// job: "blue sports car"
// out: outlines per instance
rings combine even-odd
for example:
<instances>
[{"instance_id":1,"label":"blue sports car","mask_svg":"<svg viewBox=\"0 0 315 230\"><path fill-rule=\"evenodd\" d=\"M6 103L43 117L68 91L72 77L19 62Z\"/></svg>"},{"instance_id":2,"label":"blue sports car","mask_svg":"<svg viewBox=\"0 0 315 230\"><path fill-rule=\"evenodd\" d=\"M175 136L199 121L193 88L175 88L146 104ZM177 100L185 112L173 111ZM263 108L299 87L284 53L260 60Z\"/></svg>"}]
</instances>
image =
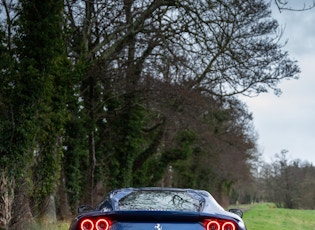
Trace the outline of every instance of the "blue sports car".
<instances>
[{"instance_id":1,"label":"blue sports car","mask_svg":"<svg viewBox=\"0 0 315 230\"><path fill-rule=\"evenodd\" d=\"M238 209L234 209L226 212L207 191L201 190L173 188L162 188L150 187L148 188L124 188L112 191L108 195L100 204L96 209L88 208L88 206L81 206L78 210L79 213L73 221L69 230L189 230L247 230L242 219L242 211Z\"/></svg>"}]
</instances>

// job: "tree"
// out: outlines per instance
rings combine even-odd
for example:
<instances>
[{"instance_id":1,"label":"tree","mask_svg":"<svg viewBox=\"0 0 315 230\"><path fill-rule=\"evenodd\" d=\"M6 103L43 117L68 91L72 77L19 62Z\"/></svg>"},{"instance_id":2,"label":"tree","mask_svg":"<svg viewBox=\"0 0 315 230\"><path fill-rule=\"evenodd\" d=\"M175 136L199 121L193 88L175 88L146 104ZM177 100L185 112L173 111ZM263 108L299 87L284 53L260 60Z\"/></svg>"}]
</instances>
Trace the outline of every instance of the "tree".
<instances>
[{"instance_id":1,"label":"tree","mask_svg":"<svg viewBox=\"0 0 315 230\"><path fill-rule=\"evenodd\" d=\"M52 207L53 203L41 206L38 205L51 200L55 192L60 170L60 158L61 138L65 113L65 91L66 81L64 73L68 62L63 48L62 27L62 17L63 1L21 1L17 3L13 1L1 1L6 13L5 36L5 54L9 55L14 66L3 61L1 70L3 79L4 113L9 119L2 128L4 132L3 139L5 144L1 150L1 164L7 165L4 169L9 169L8 176L15 181L14 194L13 212L9 209L13 214L10 229L18 229L32 222L33 215L46 216L48 207ZM18 19L15 15L13 10L17 11ZM14 31L12 25L17 25Z\"/></svg>"},{"instance_id":2,"label":"tree","mask_svg":"<svg viewBox=\"0 0 315 230\"><path fill-rule=\"evenodd\" d=\"M87 158L75 154L76 161L85 166L88 158L87 166L79 178L86 180L85 196L88 203L94 203L93 195L96 184L104 184L104 190L121 186L129 186L135 183L145 185L154 181L145 179L142 183L131 175L144 175L148 167L152 167L154 160L160 161L164 153L175 156L165 158L168 162L163 163L164 173L176 155L171 144L187 126L184 122L178 122L183 106L192 106L181 102L188 99L180 94L165 93L159 86L171 90L207 95L207 100L225 101L224 97L231 97L237 94L255 95L270 89L280 92L277 86L280 80L287 78L295 78L299 71L295 61L290 60L287 53L282 51L283 45L277 42L280 36L276 21L270 18L269 5L262 1L253 1L242 3L235 1L197 1L109 1L102 3L95 1L67 1L65 11L67 20L69 56L80 74L82 79L76 88L79 101L76 111L80 111L79 123L83 124L87 136L86 145ZM228 156L231 149L226 148L223 152ZM70 174L66 173L67 180L72 181ZM165 127L174 127L171 132ZM73 145L69 150L78 148ZM248 155L244 154L243 161Z\"/></svg>"},{"instance_id":3,"label":"tree","mask_svg":"<svg viewBox=\"0 0 315 230\"><path fill-rule=\"evenodd\" d=\"M314 198L315 192L309 188L315 183L315 180L310 178L314 175L314 167L307 162L303 162L298 159L294 160L290 160L287 155L288 150L282 150L280 154L276 154L276 161L271 164L265 164L262 169L261 176L259 179L260 183L259 189L263 188L264 193L264 197L267 201L274 202L277 207L281 207L293 209L299 209L297 208L308 209L314 209L315 202Z\"/></svg>"},{"instance_id":4,"label":"tree","mask_svg":"<svg viewBox=\"0 0 315 230\"><path fill-rule=\"evenodd\" d=\"M0 24L0 71L1 69L0 78L0 128L0 203L0 229L8 229L12 216L11 209L12 211L14 197L15 179L11 168L15 163L9 153L9 146L12 146L12 129L14 122L12 119L12 110L11 103L13 90L11 85L12 79L15 75L15 71L14 68L16 64L12 54L12 32L13 22L12 15L7 15L7 26ZM6 10L6 12L10 12L10 6L5 3L4 1L3 6Z\"/></svg>"}]
</instances>

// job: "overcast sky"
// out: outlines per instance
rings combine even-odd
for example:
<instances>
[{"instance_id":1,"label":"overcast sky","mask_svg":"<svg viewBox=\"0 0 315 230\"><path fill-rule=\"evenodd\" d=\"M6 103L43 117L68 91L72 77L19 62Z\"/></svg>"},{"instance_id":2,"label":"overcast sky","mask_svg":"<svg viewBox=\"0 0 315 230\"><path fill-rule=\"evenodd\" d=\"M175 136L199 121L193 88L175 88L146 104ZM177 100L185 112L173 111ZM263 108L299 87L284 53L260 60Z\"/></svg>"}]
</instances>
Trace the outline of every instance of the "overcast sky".
<instances>
[{"instance_id":1,"label":"overcast sky","mask_svg":"<svg viewBox=\"0 0 315 230\"><path fill-rule=\"evenodd\" d=\"M253 113L255 130L258 132L258 143L263 155L263 159L270 164L275 158L275 154L280 152L284 149L288 150L288 158L292 160L297 159L315 164L315 25L315 9L304 12L283 11L280 14L278 10L273 10L273 17L276 18L281 26L285 27L283 38L289 41L285 48L289 53L291 58L297 60L301 70L300 76L299 80L285 80L279 86L283 93L279 98L272 93L262 94L255 98L249 99L245 99L249 110ZM304 0L296 0L300 3Z\"/></svg>"}]
</instances>

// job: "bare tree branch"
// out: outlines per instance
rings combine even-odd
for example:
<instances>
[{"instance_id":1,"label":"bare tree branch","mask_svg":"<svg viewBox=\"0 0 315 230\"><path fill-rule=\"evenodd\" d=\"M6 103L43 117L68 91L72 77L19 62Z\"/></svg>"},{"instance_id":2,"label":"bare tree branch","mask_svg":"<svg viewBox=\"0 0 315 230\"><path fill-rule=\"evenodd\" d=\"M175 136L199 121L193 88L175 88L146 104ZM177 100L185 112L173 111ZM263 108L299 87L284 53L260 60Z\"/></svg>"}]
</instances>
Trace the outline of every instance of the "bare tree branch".
<instances>
[{"instance_id":1,"label":"bare tree branch","mask_svg":"<svg viewBox=\"0 0 315 230\"><path fill-rule=\"evenodd\" d=\"M298 7L298 8L291 6L290 5L290 0L274 0L276 5L280 12L284 10L291 11L306 11L311 9L315 7L315 1L312 1L310 4L304 3L302 7Z\"/></svg>"}]
</instances>

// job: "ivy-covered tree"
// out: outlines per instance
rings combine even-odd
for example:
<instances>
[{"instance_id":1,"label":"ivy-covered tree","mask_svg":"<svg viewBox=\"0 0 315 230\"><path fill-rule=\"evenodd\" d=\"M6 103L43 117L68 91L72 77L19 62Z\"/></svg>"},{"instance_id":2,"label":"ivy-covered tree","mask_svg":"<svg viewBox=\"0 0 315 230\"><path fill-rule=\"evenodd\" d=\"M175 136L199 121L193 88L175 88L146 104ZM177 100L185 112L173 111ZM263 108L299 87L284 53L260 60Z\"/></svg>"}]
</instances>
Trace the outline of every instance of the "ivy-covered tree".
<instances>
[{"instance_id":1,"label":"ivy-covered tree","mask_svg":"<svg viewBox=\"0 0 315 230\"><path fill-rule=\"evenodd\" d=\"M2 151L1 162L8 162L11 174L15 180L15 192L12 223L10 229L20 229L22 225L29 224L32 220L34 215L42 216L47 214L45 207L51 207L51 205L41 205L50 201L49 197L54 199L58 178L59 178L63 128L63 124L66 117L65 99L66 95L68 63L64 44L62 27L63 1L22 1L18 4L13 2L4 6L16 7L18 14L17 26L14 35L14 42L8 43L7 48L11 47L10 57L16 59L14 71L8 72L10 64L1 69L6 70L5 79L7 90L5 105L7 113L10 117L9 122L5 131L7 144ZM8 31L7 38L13 39ZM14 24L7 24L8 28ZM12 11L7 16L11 15Z\"/></svg>"},{"instance_id":2,"label":"ivy-covered tree","mask_svg":"<svg viewBox=\"0 0 315 230\"><path fill-rule=\"evenodd\" d=\"M12 108L13 92L14 88L12 84L16 79L16 61L13 57L12 43L11 42L12 36L9 31L11 31L13 24L12 18L8 18L8 26L0 24L0 83L1 81L0 88L0 229L8 229L12 216L12 212L14 196L14 192L16 181L15 173L16 171L15 166L16 162L15 158L12 154L12 146L14 145L13 138L14 120L12 116ZM7 6L8 10L9 6Z\"/></svg>"}]
</instances>

